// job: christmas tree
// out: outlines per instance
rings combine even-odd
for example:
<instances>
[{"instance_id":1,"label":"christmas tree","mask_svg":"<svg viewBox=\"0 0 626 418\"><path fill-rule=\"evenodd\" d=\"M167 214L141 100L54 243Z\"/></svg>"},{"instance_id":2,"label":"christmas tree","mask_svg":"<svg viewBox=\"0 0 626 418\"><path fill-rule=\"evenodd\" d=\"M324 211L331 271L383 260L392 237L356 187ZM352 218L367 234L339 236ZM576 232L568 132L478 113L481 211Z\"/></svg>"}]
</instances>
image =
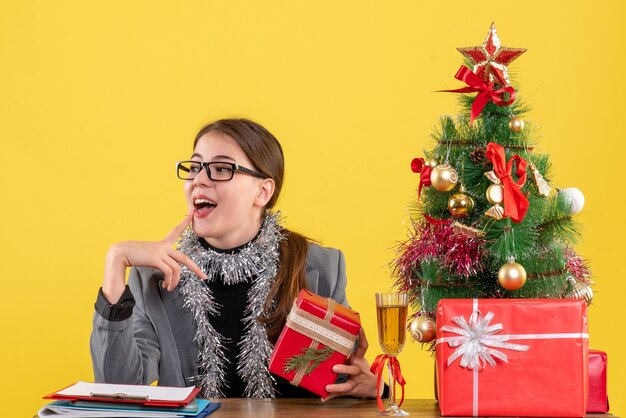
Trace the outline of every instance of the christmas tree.
<instances>
[{"instance_id":1,"label":"christmas tree","mask_svg":"<svg viewBox=\"0 0 626 418\"><path fill-rule=\"evenodd\" d=\"M455 117L442 116L432 136L434 147L412 161L411 168L419 177L416 200L412 205L412 223L409 239L401 244L393 268L397 288L408 293L415 312L410 328L417 341L428 342L434 338L434 316L438 300L445 298L577 298L591 303L592 295L590 273L586 261L575 252L574 247L580 237L573 215L582 209L585 197L576 189L558 189L550 184L550 160L548 155L536 151L537 128L523 118L528 109L520 99L508 76L508 65L527 50L518 48L508 48L501 45L493 23L482 46L458 49L466 59L466 66L461 67L455 77L467 86L449 92L458 93L462 112Z\"/></svg>"}]
</instances>

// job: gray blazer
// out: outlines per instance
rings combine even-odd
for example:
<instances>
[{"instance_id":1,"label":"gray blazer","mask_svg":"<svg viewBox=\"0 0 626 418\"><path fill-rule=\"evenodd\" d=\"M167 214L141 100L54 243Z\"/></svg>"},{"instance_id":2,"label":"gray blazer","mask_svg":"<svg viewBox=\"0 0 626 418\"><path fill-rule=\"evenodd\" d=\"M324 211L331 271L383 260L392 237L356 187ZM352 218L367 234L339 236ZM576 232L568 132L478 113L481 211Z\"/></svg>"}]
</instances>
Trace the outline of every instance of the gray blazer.
<instances>
[{"instance_id":1,"label":"gray blazer","mask_svg":"<svg viewBox=\"0 0 626 418\"><path fill-rule=\"evenodd\" d=\"M170 292L159 286L164 277L160 271L152 268L140 267L131 269L128 284L136 303L131 318L115 322L104 319L98 312L94 314L90 345L95 381L100 382L134 384L150 384L157 380L164 386L188 386L192 384L189 378L199 375L197 362L198 348L193 340L195 335L195 324L187 310L183 308L183 297L177 288ZM324 297L330 297L342 305L348 306L345 290L346 284L345 259L340 250L309 244L306 276L309 290Z\"/></svg>"}]
</instances>

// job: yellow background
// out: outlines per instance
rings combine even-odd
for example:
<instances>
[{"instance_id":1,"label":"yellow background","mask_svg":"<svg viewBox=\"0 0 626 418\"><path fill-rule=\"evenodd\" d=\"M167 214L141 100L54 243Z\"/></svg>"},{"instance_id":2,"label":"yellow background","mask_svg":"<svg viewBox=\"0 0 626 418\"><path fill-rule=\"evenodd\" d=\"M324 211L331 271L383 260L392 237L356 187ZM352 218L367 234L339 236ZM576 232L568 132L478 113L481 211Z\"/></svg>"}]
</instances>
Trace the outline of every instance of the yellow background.
<instances>
[{"instance_id":1,"label":"yellow background","mask_svg":"<svg viewBox=\"0 0 626 418\"><path fill-rule=\"evenodd\" d=\"M625 296L624 259L624 151L626 16L623 1L428 2L414 1L251 1L153 2L34 1L4 2L0 12L0 221L2 262L0 315L2 326L0 394L14 406L1 405L3 416L32 416L43 403L41 396L77 380L92 380L88 343L93 305L102 276L104 255L112 242L128 239L160 239L186 214L181 183L174 176L174 161L190 156L194 132L206 121L225 116L248 116L267 126L283 143L287 157L287 178L280 204L288 226L346 252L349 278L348 299L362 315L370 343L369 359L378 353L373 292L389 290L392 283L386 265L394 258L394 244L405 238L406 207L414 196L418 178L409 171L409 161L431 146L428 136L439 115L457 112L456 96L432 91L462 87L453 77L463 58L454 48L481 44L493 19L504 46L529 48L511 67L523 98L534 107L529 119L543 127L540 150L552 155L555 185L582 189L587 205L578 217L584 228L584 239L578 250L591 261L597 284L590 316L591 345L609 352L609 394L614 415L626 415L626 357L623 313ZM408 398L433 398L432 361L428 352L411 342L400 356L407 379Z\"/></svg>"}]
</instances>

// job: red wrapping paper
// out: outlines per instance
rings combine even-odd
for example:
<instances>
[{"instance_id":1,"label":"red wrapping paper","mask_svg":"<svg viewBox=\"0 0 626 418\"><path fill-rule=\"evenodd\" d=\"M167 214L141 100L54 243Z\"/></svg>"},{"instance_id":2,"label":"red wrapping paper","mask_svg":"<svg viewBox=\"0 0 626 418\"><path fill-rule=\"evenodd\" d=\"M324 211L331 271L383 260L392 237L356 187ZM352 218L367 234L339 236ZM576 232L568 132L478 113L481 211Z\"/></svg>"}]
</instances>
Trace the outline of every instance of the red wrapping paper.
<instances>
[{"instance_id":1,"label":"red wrapping paper","mask_svg":"<svg viewBox=\"0 0 626 418\"><path fill-rule=\"evenodd\" d=\"M283 373L283 368L287 359L302 353L302 349L310 346L312 339L305 335L285 326L278 339L270 359L269 369L271 373L285 378L290 381L294 378L296 372ZM337 374L331 370L334 365L345 363L347 356L335 351L328 359L324 361L309 374L304 376L298 386L306 389L322 397L327 397L328 393L325 389L326 385L334 383L337 378ZM331 324L335 325L355 336L359 333L361 327L359 314L341 305L336 302L334 313L330 320ZM328 307L328 299L314 294L306 290L302 290L296 301L296 306L321 319L325 317ZM319 348L324 348L324 344L319 344Z\"/></svg>"},{"instance_id":2,"label":"red wrapping paper","mask_svg":"<svg viewBox=\"0 0 626 418\"><path fill-rule=\"evenodd\" d=\"M609 404L607 392L607 363L608 359L606 353L599 350L589 349L589 392L587 408L587 413L609 413Z\"/></svg>"},{"instance_id":3,"label":"red wrapping paper","mask_svg":"<svg viewBox=\"0 0 626 418\"><path fill-rule=\"evenodd\" d=\"M437 342L436 346L438 393L439 404L442 416L542 416L581 417L585 415L588 392L588 344L586 303L576 300L540 299L454 299L444 299L439 302L437 310ZM494 367L487 365L474 371L460 366L460 357L448 366L448 359L458 348L440 340L445 337L454 337L459 335L441 330L444 325L458 327L451 319L460 315L468 321L475 307L484 316L492 312L493 318L488 325L501 324L504 328L493 335L509 335L514 338L505 342L529 346L525 352L502 348L494 348L508 356L508 363L496 358ZM554 334L560 335L567 338L554 338Z\"/></svg>"}]
</instances>

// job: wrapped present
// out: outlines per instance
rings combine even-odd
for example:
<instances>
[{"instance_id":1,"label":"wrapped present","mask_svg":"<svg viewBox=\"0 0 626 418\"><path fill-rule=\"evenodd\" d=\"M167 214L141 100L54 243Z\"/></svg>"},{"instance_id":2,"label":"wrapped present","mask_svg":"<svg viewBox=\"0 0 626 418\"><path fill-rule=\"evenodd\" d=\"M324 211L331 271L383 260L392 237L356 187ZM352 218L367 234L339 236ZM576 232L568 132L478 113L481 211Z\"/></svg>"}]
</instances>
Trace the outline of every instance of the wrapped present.
<instances>
[{"instance_id":1,"label":"wrapped present","mask_svg":"<svg viewBox=\"0 0 626 418\"><path fill-rule=\"evenodd\" d=\"M437 314L436 359L437 363L438 399L442 416L542 416L581 417L585 415L588 391L588 352L587 309L585 302L578 300L537 299L444 299L438 303Z\"/></svg>"},{"instance_id":2,"label":"wrapped present","mask_svg":"<svg viewBox=\"0 0 626 418\"><path fill-rule=\"evenodd\" d=\"M277 375L284 377L294 385L302 387L322 397L327 397L328 393L325 389L326 385L334 383L338 375L332 371L333 365L345 363L347 357L354 349L358 334L361 327L359 314L337 303L333 300L316 295L306 290L302 290L297 298L287 319L286 325L278 339L270 359L269 371Z\"/></svg>"},{"instance_id":3,"label":"wrapped present","mask_svg":"<svg viewBox=\"0 0 626 418\"><path fill-rule=\"evenodd\" d=\"M587 408L587 413L608 413L609 409L609 404L607 392L607 354L599 350L589 349L589 392Z\"/></svg>"}]
</instances>

